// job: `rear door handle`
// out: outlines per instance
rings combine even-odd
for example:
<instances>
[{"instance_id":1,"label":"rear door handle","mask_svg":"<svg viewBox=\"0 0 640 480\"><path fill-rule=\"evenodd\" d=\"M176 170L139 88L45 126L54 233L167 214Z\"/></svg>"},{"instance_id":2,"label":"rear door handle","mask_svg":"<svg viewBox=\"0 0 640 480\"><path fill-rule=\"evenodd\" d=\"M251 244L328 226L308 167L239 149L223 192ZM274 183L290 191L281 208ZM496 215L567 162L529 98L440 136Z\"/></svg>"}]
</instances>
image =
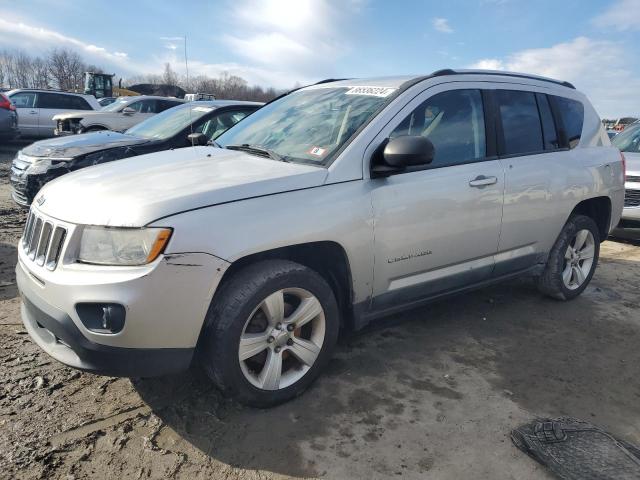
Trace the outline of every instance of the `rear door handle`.
<instances>
[{"instance_id":1,"label":"rear door handle","mask_svg":"<svg viewBox=\"0 0 640 480\"><path fill-rule=\"evenodd\" d=\"M38 113L38 111L32 110L28 112L30 113L29 114L33 115L37 115Z\"/></svg>"},{"instance_id":2,"label":"rear door handle","mask_svg":"<svg viewBox=\"0 0 640 480\"><path fill-rule=\"evenodd\" d=\"M479 188L485 186L496 184L498 180L496 176L488 176L480 175L469 182L469 186L472 187Z\"/></svg>"}]
</instances>

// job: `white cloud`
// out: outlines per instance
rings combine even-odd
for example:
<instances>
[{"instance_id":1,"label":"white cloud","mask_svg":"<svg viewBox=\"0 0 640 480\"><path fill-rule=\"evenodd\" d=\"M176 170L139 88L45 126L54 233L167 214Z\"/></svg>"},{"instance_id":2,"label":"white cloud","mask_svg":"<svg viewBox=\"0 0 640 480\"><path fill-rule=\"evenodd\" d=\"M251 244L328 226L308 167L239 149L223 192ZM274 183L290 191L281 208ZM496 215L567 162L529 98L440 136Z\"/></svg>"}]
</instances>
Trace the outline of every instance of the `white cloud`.
<instances>
[{"instance_id":1,"label":"white cloud","mask_svg":"<svg viewBox=\"0 0 640 480\"><path fill-rule=\"evenodd\" d=\"M353 14L358 14L366 5L366 0L351 0L344 2L333 0L298 0L294 2L287 0L236 0L229 9L228 15L234 28L222 36L222 40L234 54L247 60L259 69L278 71L289 77L287 87L299 82L303 83L333 74L335 62L351 51L347 35L343 32L348 32L347 24Z\"/></svg>"},{"instance_id":2,"label":"white cloud","mask_svg":"<svg viewBox=\"0 0 640 480\"><path fill-rule=\"evenodd\" d=\"M617 117L627 115L636 115L640 110L640 98L637 94L640 89L640 80L627 66L631 64L622 45L613 41L595 40L584 37L578 37L571 41L558 44L548 48L531 49L520 51L503 58L488 58L477 61L470 67L497 70L505 70L535 74L568 81L572 83L589 97L599 114L604 117Z\"/></svg>"},{"instance_id":3,"label":"white cloud","mask_svg":"<svg viewBox=\"0 0 640 480\"><path fill-rule=\"evenodd\" d=\"M602 14L596 17L593 21L596 26L607 28L614 28L619 31L634 30L640 30L640 0L619 0L612 5Z\"/></svg>"},{"instance_id":4,"label":"white cloud","mask_svg":"<svg viewBox=\"0 0 640 480\"><path fill-rule=\"evenodd\" d=\"M445 18L435 18L432 20L432 24L435 29L436 30L442 33L452 33L454 32L453 28L449 25L448 20Z\"/></svg>"},{"instance_id":5,"label":"white cloud","mask_svg":"<svg viewBox=\"0 0 640 480\"><path fill-rule=\"evenodd\" d=\"M111 64L129 70L128 57L127 53L123 52L109 51L106 47L97 46L73 37L67 36L55 31L19 22L12 22L0 17L0 46L20 48L32 52L41 52L44 47L65 47L74 49L83 55L88 62L102 62L107 61Z\"/></svg>"}]
</instances>

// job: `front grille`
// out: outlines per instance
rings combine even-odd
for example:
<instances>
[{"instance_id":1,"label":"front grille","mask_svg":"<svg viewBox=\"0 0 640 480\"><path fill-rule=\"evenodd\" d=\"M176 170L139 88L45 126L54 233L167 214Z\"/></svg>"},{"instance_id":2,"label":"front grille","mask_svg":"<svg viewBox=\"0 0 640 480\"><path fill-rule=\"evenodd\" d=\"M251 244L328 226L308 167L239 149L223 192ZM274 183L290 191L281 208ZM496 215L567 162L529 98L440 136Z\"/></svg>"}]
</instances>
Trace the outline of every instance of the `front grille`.
<instances>
[{"instance_id":1,"label":"front grille","mask_svg":"<svg viewBox=\"0 0 640 480\"><path fill-rule=\"evenodd\" d=\"M626 177L626 181L629 182L640 183L640 176L628 175Z\"/></svg>"},{"instance_id":2,"label":"front grille","mask_svg":"<svg viewBox=\"0 0 640 480\"><path fill-rule=\"evenodd\" d=\"M40 266L44 266L50 270L54 270L58 263L67 232L65 228L61 226L57 226L53 223L38 216L31 210L27 220L22 240L22 245L28 258Z\"/></svg>"},{"instance_id":3,"label":"front grille","mask_svg":"<svg viewBox=\"0 0 640 480\"><path fill-rule=\"evenodd\" d=\"M640 206L640 190L625 189L625 193L624 206L627 207L636 207Z\"/></svg>"}]
</instances>

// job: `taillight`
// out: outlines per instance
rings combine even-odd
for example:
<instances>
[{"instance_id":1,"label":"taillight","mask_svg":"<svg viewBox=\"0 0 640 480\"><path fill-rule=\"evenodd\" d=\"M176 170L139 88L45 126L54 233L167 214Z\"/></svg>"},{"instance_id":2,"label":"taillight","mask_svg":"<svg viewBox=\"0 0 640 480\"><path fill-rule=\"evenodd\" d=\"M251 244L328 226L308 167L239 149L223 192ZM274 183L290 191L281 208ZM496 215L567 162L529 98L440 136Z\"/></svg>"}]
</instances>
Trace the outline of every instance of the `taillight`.
<instances>
[{"instance_id":1,"label":"taillight","mask_svg":"<svg viewBox=\"0 0 640 480\"><path fill-rule=\"evenodd\" d=\"M623 153L624 152L620 152L621 160L622 164L623 176L623 181L626 182L626 159Z\"/></svg>"},{"instance_id":2,"label":"taillight","mask_svg":"<svg viewBox=\"0 0 640 480\"><path fill-rule=\"evenodd\" d=\"M0 95L0 109L12 110L12 111L16 109L16 108L10 100L5 95L1 94Z\"/></svg>"}]
</instances>

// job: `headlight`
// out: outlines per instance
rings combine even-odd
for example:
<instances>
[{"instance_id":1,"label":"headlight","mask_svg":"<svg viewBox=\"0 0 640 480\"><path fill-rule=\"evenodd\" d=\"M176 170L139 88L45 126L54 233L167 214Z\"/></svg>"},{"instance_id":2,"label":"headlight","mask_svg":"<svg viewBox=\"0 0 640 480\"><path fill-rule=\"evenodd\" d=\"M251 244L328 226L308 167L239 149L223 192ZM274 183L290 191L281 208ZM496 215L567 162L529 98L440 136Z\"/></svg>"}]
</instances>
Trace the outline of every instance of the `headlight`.
<instances>
[{"instance_id":1,"label":"headlight","mask_svg":"<svg viewBox=\"0 0 640 480\"><path fill-rule=\"evenodd\" d=\"M55 162L48 159L35 160L30 164L26 170L27 173L33 175L41 174L45 173L53 167L54 167L64 162Z\"/></svg>"},{"instance_id":2,"label":"headlight","mask_svg":"<svg viewBox=\"0 0 640 480\"><path fill-rule=\"evenodd\" d=\"M108 265L141 265L149 263L156 259L162 252L168 242L172 232L171 228L114 228L86 226L83 229L78 260L85 263Z\"/></svg>"}]
</instances>

